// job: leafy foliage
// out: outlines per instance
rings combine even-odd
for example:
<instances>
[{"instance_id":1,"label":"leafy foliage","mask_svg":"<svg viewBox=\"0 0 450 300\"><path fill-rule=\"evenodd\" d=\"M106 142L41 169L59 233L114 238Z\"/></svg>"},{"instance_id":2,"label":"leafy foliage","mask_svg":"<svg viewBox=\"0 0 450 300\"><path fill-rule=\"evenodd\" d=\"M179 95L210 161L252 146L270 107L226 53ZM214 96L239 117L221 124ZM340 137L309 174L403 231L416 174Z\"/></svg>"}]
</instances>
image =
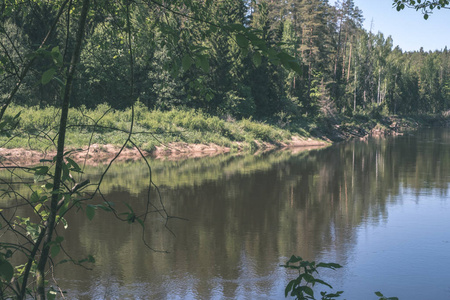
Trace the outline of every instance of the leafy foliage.
<instances>
[{"instance_id":1,"label":"leafy foliage","mask_svg":"<svg viewBox=\"0 0 450 300\"><path fill-rule=\"evenodd\" d=\"M418 12L419 10L423 13L425 21L427 19L434 9L438 9L439 10L443 8L448 9L449 7L450 1L446 0L393 0L393 6L396 7L397 11L403 10L406 7L415 8Z\"/></svg>"},{"instance_id":2,"label":"leafy foliage","mask_svg":"<svg viewBox=\"0 0 450 300\"><path fill-rule=\"evenodd\" d=\"M315 277L319 268L335 270L342 267L341 265L334 263L325 263L321 262L316 264L316 261L304 261L301 257L292 255L285 265L281 265L282 267L290 269L298 270L299 273L298 277L290 281L285 288L285 297L292 296L299 300L316 299L314 295L314 291L313 289L317 283L325 286L331 289L333 289L329 283ZM322 300L332 300L340 297L345 292L339 291L335 293L322 291L320 292ZM380 292L378 291L374 294L379 297L379 300L398 300L398 297L386 297Z\"/></svg>"},{"instance_id":3,"label":"leafy foliage","mask_svg":"<svg viewBox=\"0 0 450 300\"><path fill-rule=\"evenodd\" d=\"M290 281L286 287L285 292L285 298L289 295L295 297L295 299L303 300L310 299L315 299L313 287L314 288L316 284L324 285L332 289L332 286L319 278L314 277L318 272L319 268L335 270L342 267L341 265L334 263L317 263L313 261L312 262L303 260L301 257L292 255L286 264L280 266L290 269L298 270L299 274L297 278ZM333 293L321 292L321 299L334 299L338 297L344 292L340 291Z\"/></svg>"}]
</instances>

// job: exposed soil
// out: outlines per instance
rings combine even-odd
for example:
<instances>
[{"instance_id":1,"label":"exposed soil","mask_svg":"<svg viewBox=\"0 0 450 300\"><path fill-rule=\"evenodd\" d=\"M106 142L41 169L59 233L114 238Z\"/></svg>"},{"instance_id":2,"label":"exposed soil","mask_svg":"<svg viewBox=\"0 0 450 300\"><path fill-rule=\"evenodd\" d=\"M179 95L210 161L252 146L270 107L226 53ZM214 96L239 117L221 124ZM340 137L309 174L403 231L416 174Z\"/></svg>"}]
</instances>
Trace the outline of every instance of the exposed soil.
<instances>
[{"instance_id":1,"label":"exposed soil","mask_svg":"<svg viewBox=\"0 0 450 300\"><path fill-rule=\"evenodd\" d=\"M158 159L178 159L194 157L204 157L217 155L230 152L232 148L211 144L206 145L202 144L172 143L167 145L158 147L152 152L143 151L139 152L136 148L124 148L118 157L120 148L112 145L104 145L94 144L89 147L85 147L81 149L73 149L69 156L78 163L85 163L91 165L103 164L108 163L114 158L118 161L127 161L140 159L142 156L151 157ZM36 165L43 159L52 159L56 154L56 152L51 152L43 153L38 151L19 148L20 149L10 149L0 148L0 163L5 166L13 166ZM303 139L299 137L293 137L289 143L276 144L256 142L259 151L287 148L295 149L324 147L327 143L319 140L309 139ZM236 143L238 151L242 151L243 147L242 143Z\"/></svg>"}]
</instances>

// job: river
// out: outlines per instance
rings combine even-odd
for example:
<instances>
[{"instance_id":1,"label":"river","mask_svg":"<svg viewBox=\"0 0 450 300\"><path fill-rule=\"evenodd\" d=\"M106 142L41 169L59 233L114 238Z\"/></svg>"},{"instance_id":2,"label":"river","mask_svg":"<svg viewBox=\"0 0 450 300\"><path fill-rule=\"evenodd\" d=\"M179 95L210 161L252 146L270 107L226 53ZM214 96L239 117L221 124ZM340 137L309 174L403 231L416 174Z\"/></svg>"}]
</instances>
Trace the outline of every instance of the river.
<instances>
[{"instance_id":1,"label":"river","mask_svg":"<svg viewBox=\"0 0 450 300\"><path fill-rule=\"evenodd\" d=\"M450 129L429 129L402 136L343 143L308 152L284 151L245 156L231 155L173 161L150 161L153 182L158 186L161 198L153 191L148 199L148 170L142 163L131 162L118 165L111 169L102 190L106 198L121 212L129 210L122 203L129 203L138 214L146 209L148 200L160 209L160 199L169 215L181 218L170 218L167 224L156 212L147 216L145 233L138 222L130 224L119 221L111 214L98 209L92 222L79 212L68 217L69 227L58 232L65 236L64 249L76 260L92 254L96 260L90 271L67 263L56 267L56 280L70 299L284 299L284 287L296 274L279 266L294 254L309 260L340 263L344 267L335 271L320 272L319 276L331 284L335 291L344 290L343 300L378 299L373 292L380 291L386 296L396 296L402 299L450 299L450 205L448 198L450 175ZM84 176L96 179L104 166L89 169ZM145 243L152 248L170 252L162 253L150 250Z\"/></svg>"}]
</instances>

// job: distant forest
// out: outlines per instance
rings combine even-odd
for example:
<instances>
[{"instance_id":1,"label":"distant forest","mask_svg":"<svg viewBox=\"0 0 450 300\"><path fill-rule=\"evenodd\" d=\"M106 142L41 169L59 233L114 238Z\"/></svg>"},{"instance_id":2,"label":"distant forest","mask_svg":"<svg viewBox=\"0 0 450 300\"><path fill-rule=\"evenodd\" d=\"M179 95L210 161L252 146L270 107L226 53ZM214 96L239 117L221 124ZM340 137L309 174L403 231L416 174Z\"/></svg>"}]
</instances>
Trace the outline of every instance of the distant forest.
<instances>
[{"instance_id":1,"label":"distant forest","mask_svg":"<svg viewBox=\"0 0 450 300\"><path fill-rule=\"evenodd\" d=\"M447 112L450 102L450 57L447 48L433 52L404 52L398 47L394 47L392 38L380 32L369 32L362 27L363 13L351 0L337 1L336 6L331 6L327 0L243 0L167 1L157 0L111 1L98 0L92 2L85 33L84 42L73 88L71 106L92 108L104 103L116 109L125 109L137 100L150 109L194 108L215 116L238 119L249 118L266 121L327 118L373 112L404 115ZM80 8L76 1L24 1L18 4L10 4L18 1L3 1L0 8L0 101L6 101L19 80L22 84L14 97L14 103L27 106L59 106L61 96L59 92L64 81L62 68L68 65L74 42ZM301 67L289 69L264 54L273 51L286 54ZM36 51L53 25L57 26L48 37L45 46ZM60 15L58 9L64 3L73 8ZM30 60L26 76L21 75ZM256 42L251 40L252 34L260 38ZM248 34L239 34L239 28L243 29Z\"/></svg>"}]
</instances>

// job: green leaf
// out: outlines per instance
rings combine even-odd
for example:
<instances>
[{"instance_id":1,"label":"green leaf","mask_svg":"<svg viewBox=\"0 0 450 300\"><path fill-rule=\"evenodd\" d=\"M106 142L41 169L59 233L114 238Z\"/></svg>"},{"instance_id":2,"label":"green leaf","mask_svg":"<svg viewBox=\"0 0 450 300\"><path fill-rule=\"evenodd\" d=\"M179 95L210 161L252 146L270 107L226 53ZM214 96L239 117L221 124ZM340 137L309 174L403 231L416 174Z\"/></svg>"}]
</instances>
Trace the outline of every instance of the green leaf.
<instances>
[{"instance_id":1,"label":"green leaf","mask_svg":"<svg viewBox=\"0 0 450 300\"><path fill-rule=\"evenodd\" d=\"M216 25L210 24L209 31L212 33L216 33L218 31L218 27Z\"/></svg>"},{"instance_id":2,"label":"green leaf","mask_svg":"<svg viewBox=\"0 0 450 300\"><path fill-rule=\"evenodd\" d=\"M315 278L310 274L304 274L304 276L303 277L306 282L311 283L315 281Z\"/></svg>"},{"instance_id":3,"label":"green leaf","mask_svg":"<svg viewBox=\"0 0 450 300\"><path fill-rule=\"evenodd\" d=\"M136 218L136 219L142 227L142 228L146 228L145 227L143 220L139 218Z\"/></svg>"},{"instance_id":4,"label":"green leaf","mask_svg":"<svg viewBox=\"0 0 450 300\"><path fill-rule=\"evenodd\" d=\"M59 215L62 216L64 216L68 209L70 203L68 202L70 201L65 201L63 205L61 207L59 211Z\"/></svg>"},{"instance_id":5,"label":"green leaf","mask_svg":"<svg viewBox=\"0 0 450 300\"><path fill-rule=\"evenodd\" d=\"M59 48L59 46L56 46L52 48L51 52L54 53L60 53Z\"/></svg>"},{"instance_id":6,"label":"green leaf","mask_svg":"<svg viewBox=\"0 0 450 300\"><path fill-rule=\"evenodd\" d=\"M298 74L301 75L302 73L302 69L300 65L298 63L294 62L289 62L289 64L288 64L291 70L292 70Z\"/></svg>"},{"instance_id":7,"label":"green leaf","mask_svg":"<svg viewBox=\"0 0 450 300\"><path fill-rule=\"evenodd\" d=\"M43 205L42 203L38 204L34 207L34 209L37 213L38 212L39 212Z\"/></svg>"},{"instance_id":8,"label":"green leaf","mask_svg":"<svg viewBox=\"0 0 450 300\"><path fill-rule=\"evenodd\" d=\"M14 269L10 263L8 261L4 260L0 260L0 277L3 277L5 281L10 282L14 274Z\"/></svg>"},{"instance_id":9,"label":"green leaf","mask_svg":"<svg viewBox=\"0 0 450 300\"><path fill-rule=\"evenodd\" d=\"M72 167L72 169L71 170L75 172L79 173L81 172L81 168L79 166L75 161L68 157L66 157L66 159L68 162Z\"/></svg>"},{"instance_id":10,"label":"green leaf","mask_svg":"<svg viewBox=\"0 0 450 300\"><path fill-rule=\"evenodd\" d=\"M295 59L291 56L288 54L284 52L281 52L277 54L277 57L281 60L283 64L288 62L290 61L294 61Z\"/></svg>"},{"instance_id":11,"label":"green leaf","mask_svg":"<svg viewBox=\"0 0 450 300\"><path fill-rule=\"evenodd\" d=\"M294 263L301 261L302 261L302 258L301 257L297 257L293 255L292 255L288 262L287 263L287 264Z\"/></svg>"},{"instance_id":12,"label":"green leaf","mask_svg":"<svg viewBox=\"0 0 450 300\"><path fill-rule=\"evenodd\" d=\"M64 219L66 218L60 218L60 219L63 224L64 229L67 229L68 228L68 224L66 220Z\"/></svg>"},{"instance_id":13,"label":"green leaf","mask_svg":"<svg viewBox=\"0 0 450 300\"><path fill-rule=\"evenodd\" d=\"M288 284L285 289L285 297L287 297L289 293L293 287L293 286L295 282L295 280L291 280Z\"/></svg>"},{"instance_id":14,"label":"green leaf","mask_svg":"<svg viewBox=\"0 0 450 300\"><path fill-rule=\"evenodd\" d=\"M335 293L331 293L321 292L322 298L323 299L332 299L340 297L343 293L343 291L339 291ZM326 296L327 298L324 297Z\"/></svg>"},{"instance_id":15,"label":"green leaf","mask_svg":"<svg viewBox=\"0 0 450 300\"><path fill-rule=\"evenodd\" d=\"M65 157L69 155L71 153L77 150L74 149L72 150L71 150L64 152L63 156ZM53 158L56 159L56 156Z\"/></svg>"},{"instance_id":16,"label":"green leaf","mask_svg":"<svg viewBox=\"0 0 450 300\"><path fill-rule=\"evenodd\" d=\"M249 40L250 40L253 45L265 45L265 42L255 34L251 32L247 32L246 35Z\"/></svg>"},{"instance_id":17,"label":"green leaf","mask_svg":"<svg viewBox=\"0 0 450 300\"><path fill-rule=\"evenodd\" d=\"M314 279L315 284L316 283L319 283L323 285L328 286L331 290L332 288L332 286L326 282L320 279Z\"/></svg>"},{"instance_id":18,"label":"green leaf","mask_svg":"<svg viewBox=\"0 0 450 300\"><path fill-rule=\"evenodd\" d=\"M377 291L376 293L375 291L375 295L379 297L384 297L384 296L381 292Z\"/></svg>"},{"instance_id":19,"label":"green leaf","mask_svg":"<svg viewBox=\"0 0 450 300\"><path fill-rule=\"evenodd\" d=\"M314 293L312 289L308 286L301 286L300 289L307 294L312 297L314 297Z\"/></svg>"},{"instance_id":20,"label":"green leaf","mask_svg":"<svg viewBox=\"0 0 450 300\"><path fill-rule=\"evenodd\" d=\"M94 218L95 212L95 207L91 205L87 205L86 208L86 214L89 220L92 220Z\"/></svg>"},{"instance_id":21,"label":"green leaf","mask_svg":"<svg viewBox=\"0 0 450 300\"><path fill-rule=\"evenodd\" d=\"M63 163L62 166L62 177L61 179L63 182L69 179L70 178L69 176L70 172L69 174L69 169L67 165L68 164Z\"/></svg>"},{"instance_id":22,"label":"green leaf","mask_svg":"<svg viewBox=\"0 0 450 300\"><path fill-rule=\"evenodd\" d=\"M210 68L209 63L208 57L205 55L203 55L198 57L197 64L205 73L208 73Z\"/></svg>"},{"instance_id":23,"label":"green leaf","mask_svg":"<svg viewBox=\"0 0 450 300\"><path fill-rule=\"evenodd\" d=\"M232 30L237 31L245 31L246 29L243 25L239 23L234 23L236 24L231 24L227 26Z\"/></svg>"},{"instance_id":24,"label":"green leaf","mask_svg":"<svg viewBox=\"0 0 450 300\"><path fill-rule=\"evenodd\" d=\"M268 57L269 59L273 64L278 65L280 62L280 60L277 55L278 54L274 49L270 48L269 48L267 52Z\"/></svg>"},{"instance_id":25,"label":"green leaf","mask_svg":"<svg viewBox=\"0 0 450 300\"><path fill-rule=\"evenodd\" d=\"M49 167L45 166L41 166L33 168L35 171L34 175L46 175L49 169Z\"/></svg>"},{"instance_id":26,"label":"green leaf","mask_svg":"<svg viewBox=\"0 0 450 300\"><path fill-rule=\"evenodd\" d=\"M255 52L253 55L253 63L254 63L256 67L260 66L261 62L261 54L259 52Z\"/></svg>"},{"instance_id":27,"label":"green leaf","mask_svg":"<svg viewBox=\"0 0 450 300\"><path fill-rule=\"evenodd\" d=\"M51 55L53 59L54 64L59 67L61 67L63 64L63 58L61 54L58 45L51 50Z\"/></svg>"},{"instance_id":28,"label":"green leaf","mask_svg":"<svg viewBox=\"0 0 450 300\"><path fill-rule=\"evenodd\" d=\"M317 266L317 268L322 267L322 268L326 268L333 269L333 270L338 268L342 268L342 266L336 263L319 263Z\"/></svg>"},{"instance_id":29,"label":"green leaf","mask_svg":"<svg viewBox=\"0 0 450 300\"><path fill-rule=\"evenodd\" d=\"M47 298L48 300L52 300L56 299L57 293L57 292L53 290L49 290L47 293Z\"/></svg>"},{"instance_id":30,"label":"green leaf","mask_svg":"<svg viewBox=\"0 0 450 300\"><path fill-rule=\"evenodd\" d=\"M52 68L44 72L41 78L41 83L44 85L50 82L53 78L56 72L56 69L54 68Z\"/></svg>"},{"instance_id":31,"label":"green leaf","mask_svg":"<svg viewBox=\"0 0 450 300\"><path fill-rule=\"evenodd\" d=\"M60 250L60 246L57 244L55 245L53 245L50 250L51 256L51 257L55 257L59 254Z\"/></svg>"},{"instance_id":32,"label":"green leaf","mask_svg":"<svg viewBox=\"0 0 450 300\"><path fill-rule=\"evenodd\" d=\"M124 203L130 211L130 212L134 212L132 208L128 203Z\"/></svg>"},{"instance_id":33,"label":"green leaf","mask_svg":"<svg viewBox=\"0 0 450 300\"><path fill-rule=\"evenodd\" d=\"M247 49L249 44L249 42L247 38L243 35L241 34L237 34L236 37L236 41L239 47L245 49Z\"/></svg>"},{"instance_id":34,"label":"green leaf","mask_svg":"<svg viewBox=\"0 0 450 300\"><path fill-rule=\"evenodd\" d=\"M193 62L192 58L187 54L185 54L182 59L182 66L185 72L186 71L191 67L191 66Z\"/></svg>"},{"instance_id":35,"label":"green leaf","mask_svg":"<svg viewBox=\"0 0 450 300\"><path fill-rule=\"evenodd\" d=\"M97 205L97 207L105 211L110 212L113 210L108 206L106 205Z\"/></svg>"},{"instance_id":36,"label":"green leaf","mask_svg":"<svg viewBox=\"0 0 450 300\"><path fill-rule=\"evenodd\" d=\"M30 202L33 203L38 202L40 199L39 195L37 191L35 191L31 194L30 198Z\"/></svg>"}]
</instances>

